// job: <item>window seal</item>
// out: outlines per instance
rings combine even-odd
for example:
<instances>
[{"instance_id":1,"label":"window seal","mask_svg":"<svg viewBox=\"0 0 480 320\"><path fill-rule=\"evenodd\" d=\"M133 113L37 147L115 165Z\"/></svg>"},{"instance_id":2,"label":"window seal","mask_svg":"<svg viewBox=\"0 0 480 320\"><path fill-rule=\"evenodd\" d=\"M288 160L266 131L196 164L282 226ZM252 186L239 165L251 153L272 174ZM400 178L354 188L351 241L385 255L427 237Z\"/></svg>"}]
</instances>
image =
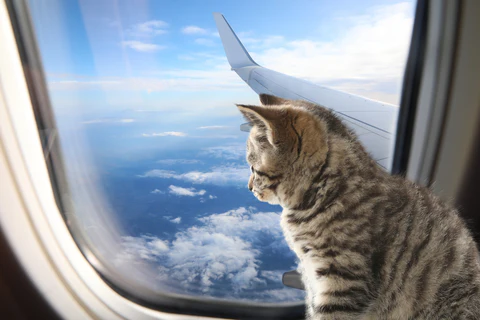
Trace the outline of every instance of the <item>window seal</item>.
<instances>
[{"instance_id":1,"label":"window seal","mask_svg":"<svg viewBox=\"0 0 480 320\"><path fill-rule=\"evenodd\" d=\"M417 0L414 22L408 56L403 81L400 106L397 124L391 173L395 175L400 175L405 176L407 171L413 137L413 130L415 122L415 118L420 90L420 86L423 75L423 69L427 39L429 13L429 0Z\"/></svg>"}]
</instances>

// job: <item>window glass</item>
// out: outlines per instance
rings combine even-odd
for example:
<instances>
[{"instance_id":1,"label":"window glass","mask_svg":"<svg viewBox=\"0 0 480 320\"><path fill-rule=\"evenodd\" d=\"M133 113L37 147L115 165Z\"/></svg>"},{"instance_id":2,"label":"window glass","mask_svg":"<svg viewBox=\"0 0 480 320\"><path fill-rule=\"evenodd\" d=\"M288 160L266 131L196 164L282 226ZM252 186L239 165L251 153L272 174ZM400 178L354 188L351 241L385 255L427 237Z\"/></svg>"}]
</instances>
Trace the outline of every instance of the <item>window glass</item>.
<instances>
[{"instance_id":1,"label":"window glass","mask_svg":"<svg viewBox=\"0 0 480 320\"><path fill-rule=\"evenodd\" d=\"M239 130L244 121L234 104L259 104L257 95L230 69L212 15L213 11L223 13L252 57L262 66L339 90L398 105L402 79L412 27L414 2L385 0L353 1L187 1L30 1L30 8L58 130L73 208L66 217L74 215L94 246L116 267L139 269L149 264L156 275L148 280L159 290L205 297L266 302L301 301L304 291L283 287L281 275L297 267L296 258L285 243L279 223L281 208L257 201L247 188L249 168L245 160L245 142L248 134ZM119 250L101 245L103 236L114 229L121 233Z\"/></svg>"}]
</instances>

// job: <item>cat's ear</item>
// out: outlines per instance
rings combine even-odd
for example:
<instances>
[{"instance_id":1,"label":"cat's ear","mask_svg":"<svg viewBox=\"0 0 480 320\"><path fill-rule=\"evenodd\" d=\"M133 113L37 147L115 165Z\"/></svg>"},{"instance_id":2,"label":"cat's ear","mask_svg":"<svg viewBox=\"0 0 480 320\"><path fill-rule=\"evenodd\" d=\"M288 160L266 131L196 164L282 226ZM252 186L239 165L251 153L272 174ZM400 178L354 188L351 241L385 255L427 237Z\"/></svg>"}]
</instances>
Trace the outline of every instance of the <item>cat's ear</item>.
<instances>
[{"instance_id":1,"label":"cat's ear","mask_svg":"<svg viewBox=\"0 0 480 320\"><path fill-rule=\"evenodd\" d=\"M266 94L260 94L259 97L262 104L263 105L283 105L288 103L289 101L289 100L277 97L272 95Z\"/></svg>"},{"instance_id":2,"label":"cat's ear","mask_svg":"<svg viewBox=\"0 0 480 320\"><path fill-rule=\"evenodd\" d=\"M246 105L236 105L245 118L251 125L255 126L261 130L265 131L268 141L274 146L280 143L282 123L284 120L286 115L284 110L275 108L269 108L260 106Z\"/></svg>"}]
</instances>

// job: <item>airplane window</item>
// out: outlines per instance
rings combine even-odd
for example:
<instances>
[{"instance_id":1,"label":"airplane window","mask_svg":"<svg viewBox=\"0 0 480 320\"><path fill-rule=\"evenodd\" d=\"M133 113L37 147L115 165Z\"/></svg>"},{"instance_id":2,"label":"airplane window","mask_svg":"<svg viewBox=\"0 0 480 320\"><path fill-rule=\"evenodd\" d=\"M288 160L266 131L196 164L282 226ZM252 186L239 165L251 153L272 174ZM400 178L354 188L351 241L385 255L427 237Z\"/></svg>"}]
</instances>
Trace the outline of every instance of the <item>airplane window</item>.
<instances>
[{"instance_id":1,"label":"airplane window","mask_svg":"<svg viewBox=\"0 0 480 320\"><path fill-rule=\"evenodd\" d=\"M248 134L239 128L245 122L234 103L259 104L258 95L231 69L212 12L222 12L255 62L266 68L352 95L341 96L338 113L357 133L380 165L389 169L402 80L410 41L415 2L390 0L348 1L295 1L279 3L275 1L191 1L182 3L158 1L53 1L45 2L30 0L29 8L43 67L65 169L66 185L59 184L67 221L89 249L106 267L136 279L142 278L139 274L147 274L144 282L156 291L196 297L267 303L302 302L305 292L282 285L282 274L297 268L297 261L284 240L279 223L281 208L257 201L247 187L250 170L245 159L245 144ZM362 110L354 106L364 101L381 101ZM292 97L302 96L300 92L291 92Z\"/></svg>"}]
</instances>

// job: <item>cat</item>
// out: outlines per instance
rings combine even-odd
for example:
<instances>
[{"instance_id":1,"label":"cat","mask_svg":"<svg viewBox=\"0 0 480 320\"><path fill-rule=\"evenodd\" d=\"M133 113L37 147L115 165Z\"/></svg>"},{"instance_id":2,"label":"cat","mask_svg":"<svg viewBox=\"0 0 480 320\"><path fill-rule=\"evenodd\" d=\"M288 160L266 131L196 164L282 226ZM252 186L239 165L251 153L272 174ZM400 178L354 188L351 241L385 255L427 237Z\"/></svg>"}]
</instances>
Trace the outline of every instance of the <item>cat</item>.
<instances>
[{"instance_id":1,"label":"cat","mask_svg":"<svg viewBox=\"0 0 480 320\"><path fill-rule=\"evenodd\" d=\"M398 176L392 176L379 166L366 151L353 132L345 126L339 118L326 108L300 100L287 100L263 94L259 97L263 106L236 105L252 127L247 143L247 162L252 166L248 187L260 201L282 205L281 224L287 243L300 260L299 267L306 290L306 318L312 319L480 319L480 262L477 247L469 231L455 209L444 203L427 189Z\"/></svg>"}]
</instances>

